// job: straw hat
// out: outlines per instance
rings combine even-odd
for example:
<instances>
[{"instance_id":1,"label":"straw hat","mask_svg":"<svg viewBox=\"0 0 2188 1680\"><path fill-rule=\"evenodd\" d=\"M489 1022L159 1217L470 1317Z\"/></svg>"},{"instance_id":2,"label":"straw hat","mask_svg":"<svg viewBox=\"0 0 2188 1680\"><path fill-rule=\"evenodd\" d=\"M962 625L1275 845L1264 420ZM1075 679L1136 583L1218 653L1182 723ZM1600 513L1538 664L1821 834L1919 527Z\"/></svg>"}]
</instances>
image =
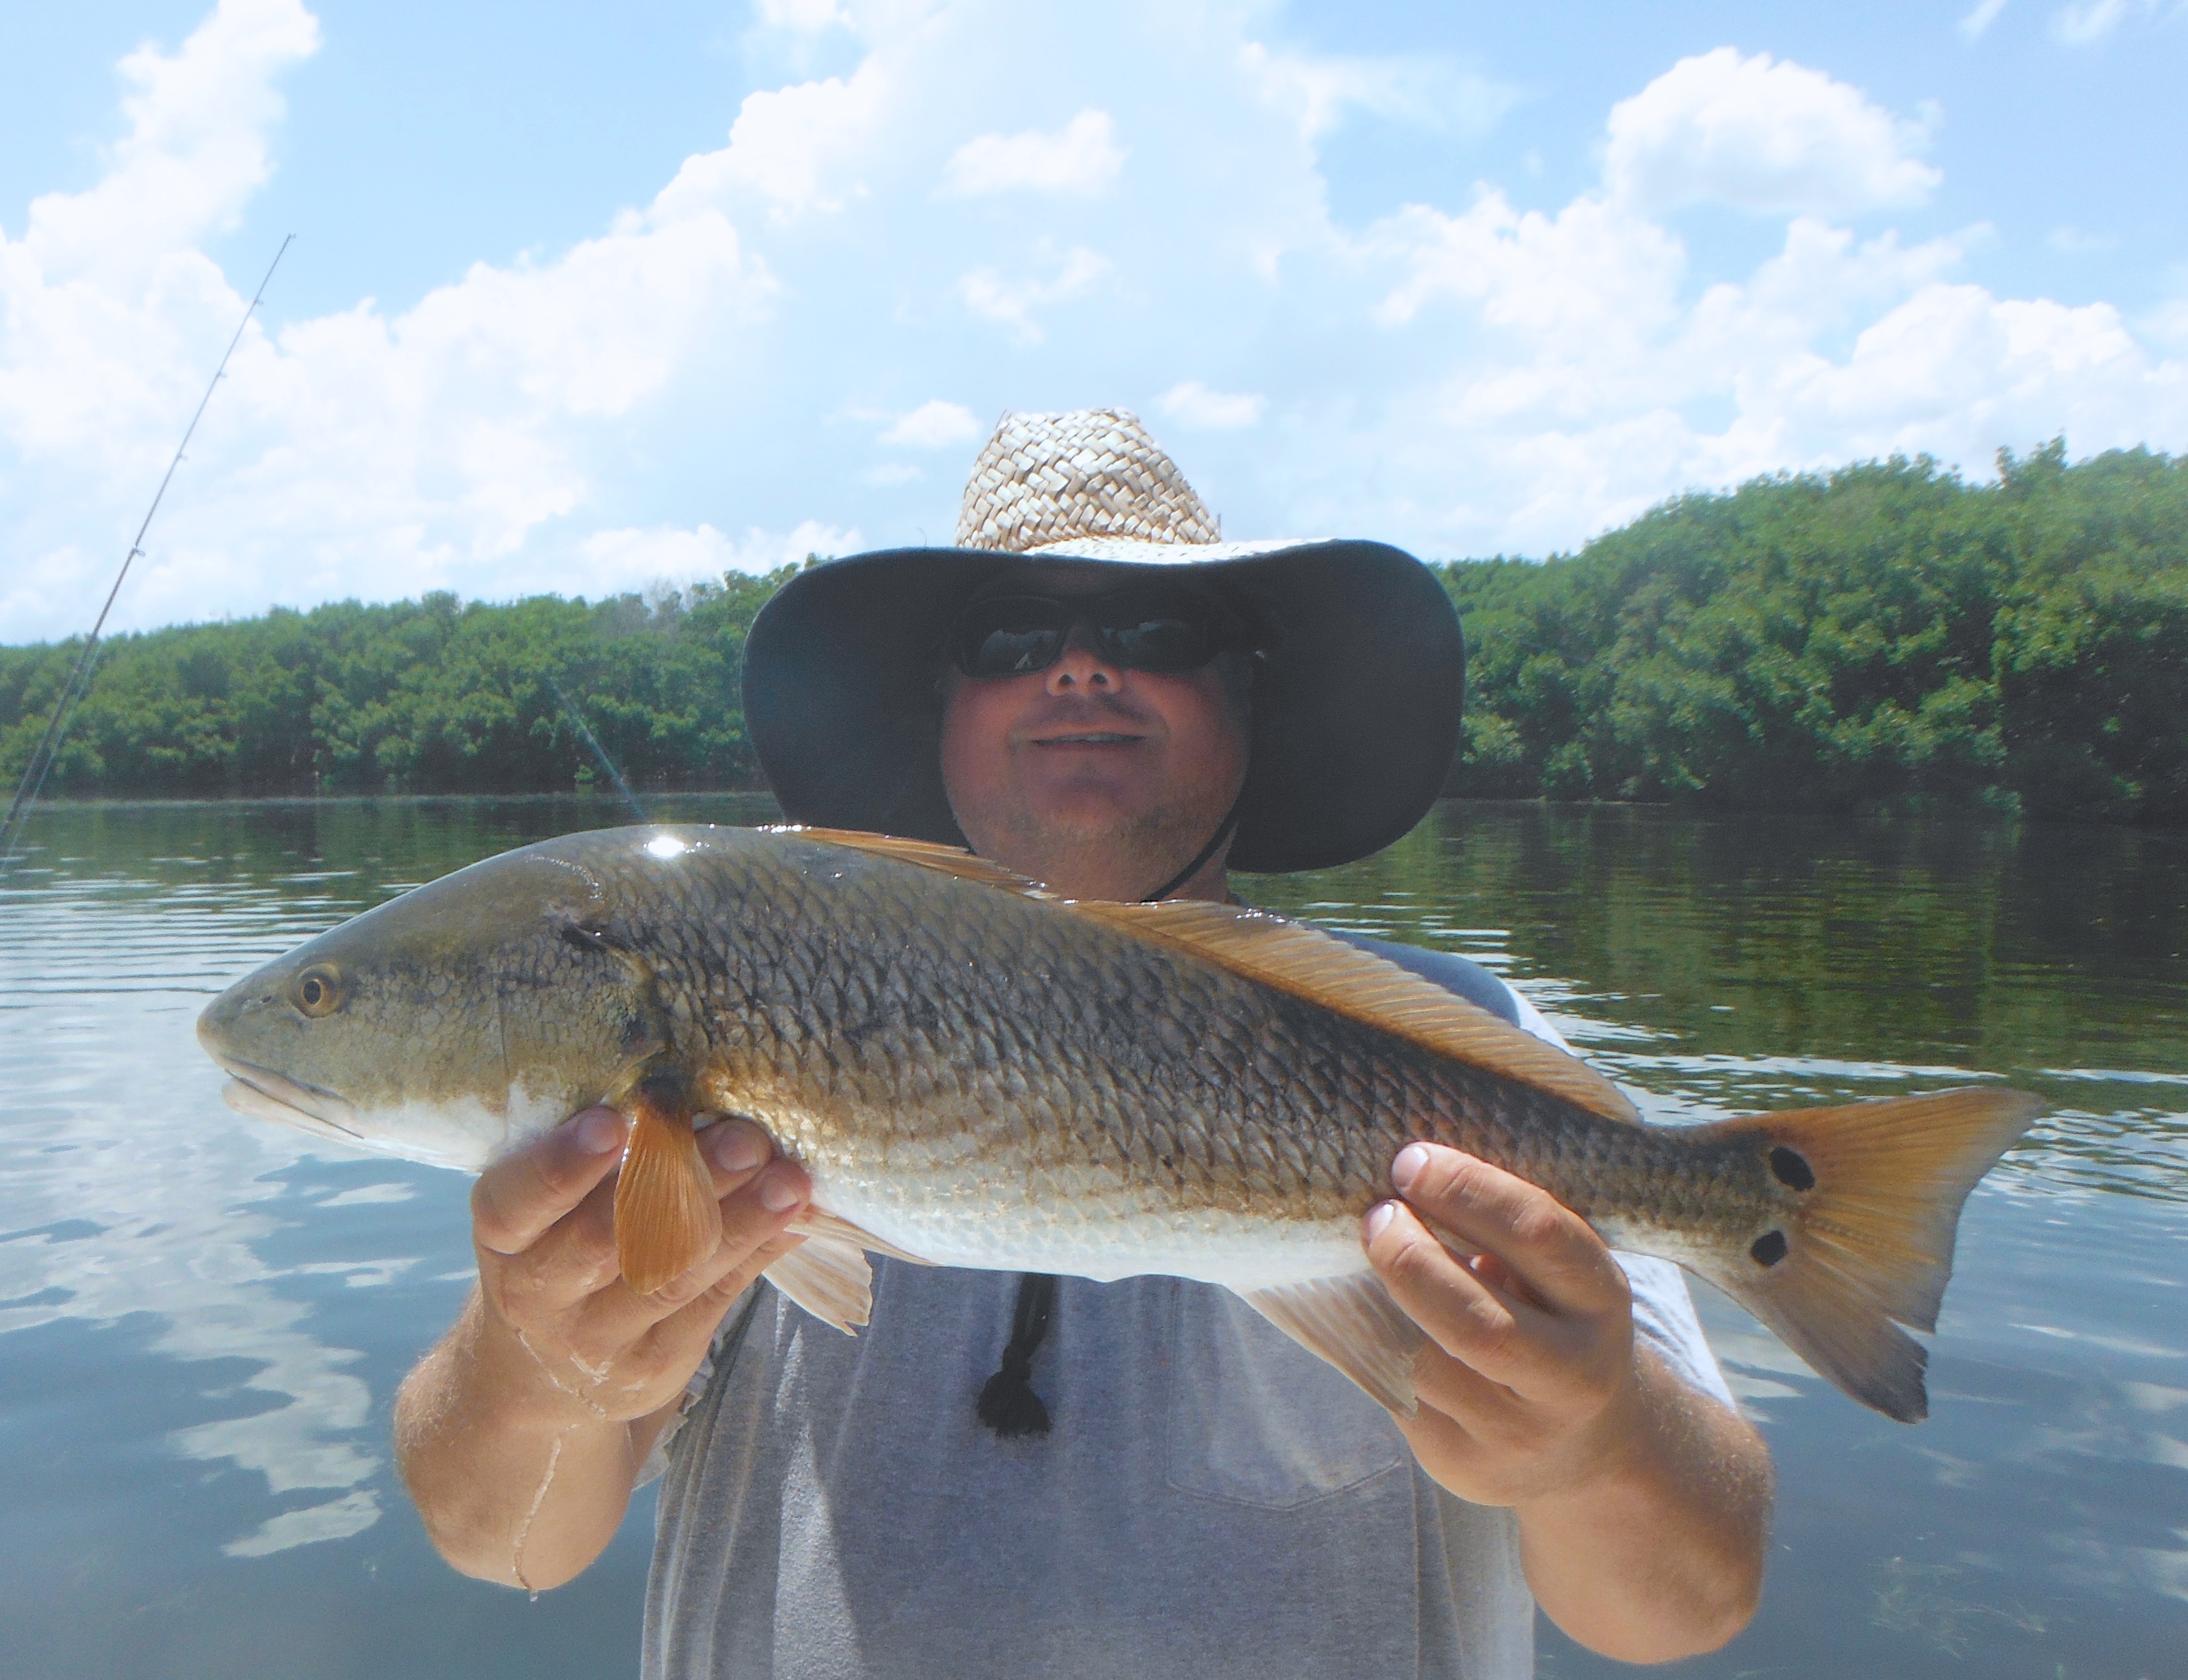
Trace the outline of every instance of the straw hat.
<instances>
[{"instance_id":1,"label":"straw hat","mask_svg":"<svg viewBox=\"0 0 2188 1680\"><path fill-rule=\"evenodd\" d=\"M747 727L772 789L792 820L964 844L940 781L937 685L944 630L957 606L1001 573L1033 561L1081 561L1129 573L1185 567L1273 628L1254 686L1255 743L1229 858L1233 869L1272 873L1328 866L1364 857L1399 838L1424 815L1443 786L1459 736L1465 658L1455 609L1433 572L1402 550L1368 541L1221 542L1217 520L1131 413L1098 409L1048 414L1007 414L973 465L952 548L901 548L834 560L795 576L759 612L747 640L744 700Z\"/></svg>"}]
</instances>

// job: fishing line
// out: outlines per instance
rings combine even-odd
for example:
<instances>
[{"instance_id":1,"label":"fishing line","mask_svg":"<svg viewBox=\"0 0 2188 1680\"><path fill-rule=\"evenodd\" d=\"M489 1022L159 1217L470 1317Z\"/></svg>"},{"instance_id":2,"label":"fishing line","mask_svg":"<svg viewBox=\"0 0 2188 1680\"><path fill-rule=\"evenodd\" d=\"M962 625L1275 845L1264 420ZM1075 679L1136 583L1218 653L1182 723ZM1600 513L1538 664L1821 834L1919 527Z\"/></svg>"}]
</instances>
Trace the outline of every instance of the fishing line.
<instances>
[{"instance_id":1,"label":"fishing line","mask_svg":"<svg viewBox=\"0 0 2188 1680\"><path fill-rule=\"evenodd\" d=\"M4 818L0 818L0 874L12 863L17 840L64 741L74 711L87 689L96 662L103 629L135 559L144 553L144 540L197 426L286 249L296 235L285 235L217 365L170 462L67 682L59 696L43 736L31 757Z\"/></svg>"},{"instance_id":2,"label":"fishing line","mask_svg":"<svg viewBox=\"0 0 2188 1680\"><path fill-rule=\"evenodd\" d=\"M649 820L646 809L587 724L581 713L550 674L544 679L567 716L623 798L630 806L641 823Z\"/></svg>"}]
</instances>

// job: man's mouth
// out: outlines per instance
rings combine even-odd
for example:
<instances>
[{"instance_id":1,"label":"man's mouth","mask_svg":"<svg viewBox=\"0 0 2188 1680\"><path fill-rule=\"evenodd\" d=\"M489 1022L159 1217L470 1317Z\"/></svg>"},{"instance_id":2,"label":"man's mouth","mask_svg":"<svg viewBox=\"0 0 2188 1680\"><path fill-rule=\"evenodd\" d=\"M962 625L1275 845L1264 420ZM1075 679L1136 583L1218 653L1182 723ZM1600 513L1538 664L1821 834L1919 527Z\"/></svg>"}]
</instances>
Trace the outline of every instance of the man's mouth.
<instances>
[{"instance_id":1,"label":"man's mouth","mask_svg":"<svg viewBox=\"0 0 2188 1680\"><path fill-rule=\"evenodd\" d=\"M1108 746L1136 744L1146 738L1142 735L1114 731L1074 731L1036 736L1033 744L1042 747L1062 746Z\"/></svg>"}]
</instances>

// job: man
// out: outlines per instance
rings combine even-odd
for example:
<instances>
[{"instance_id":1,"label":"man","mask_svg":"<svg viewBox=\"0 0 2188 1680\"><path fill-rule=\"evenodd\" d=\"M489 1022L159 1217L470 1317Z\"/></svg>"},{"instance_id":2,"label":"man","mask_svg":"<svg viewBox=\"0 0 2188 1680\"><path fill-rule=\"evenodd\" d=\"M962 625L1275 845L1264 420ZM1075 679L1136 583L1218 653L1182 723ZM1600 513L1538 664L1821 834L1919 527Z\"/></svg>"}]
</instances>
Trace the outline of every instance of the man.
<instances>
[{"instance_id":1,"label":"man","mask_svg":"<svg viewBox=\"0 0 2188 1680\"><path fill-rule=\"evenodd\" d=\"M1770 1474L1761 1443L1733 1409L1671 1267L1615 1259L1581 1220L1524 1181L1446 1148L1408 1147L1362 1232L1371 1264L1430 1339L1416 1361L1419 1415L1395 1419L1223 1290L1162 1277L1098 1284L876 1262L874 1324L849 1340L754 1280L781 1253L810 1186L756 1126L731 1118L702 1133L725 1217L718 1252L672 1286L640 1299L616 1274L610 1207L622 1117L595 1109L482 1174L474 1199L481 1289L398 1400L398 1457L436 1544L460 1570L534 1589L572 1577L607 1543L647 1463L668 1442L643 1665L650 1676L1528 1674L1535 1603L1582 1643L1626 1660L1661 1660L1716 1647L1746 1623L1758 1592ZM1455 744L1463 660L1449 601L1417 561L1374 544L1222 545L1199 499L1128 414L1008 416L976 465L956 549L868 555L806 572L770 604L747 645L747 717L776 794L794 819L958 841L1075 898L1226 897L1228 867L1312 868L1366 855L1409 829L1436 793ZM1454 956L1376 949L1545 1037L1555 1035L1494 977ZM1481 1253L1462 1262L1424 1220Z\"/></svg>"}]
</instances>

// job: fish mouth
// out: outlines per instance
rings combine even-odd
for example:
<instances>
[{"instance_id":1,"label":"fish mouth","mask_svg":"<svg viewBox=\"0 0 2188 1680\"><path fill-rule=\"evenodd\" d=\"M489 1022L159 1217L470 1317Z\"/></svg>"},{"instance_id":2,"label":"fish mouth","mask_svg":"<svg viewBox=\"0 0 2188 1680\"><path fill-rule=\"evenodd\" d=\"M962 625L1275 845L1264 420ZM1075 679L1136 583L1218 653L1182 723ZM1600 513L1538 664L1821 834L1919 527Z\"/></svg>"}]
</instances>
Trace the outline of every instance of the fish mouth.
<instances>
[{"instance_id":1,"label":"fish mouth","mask_svg":"<svg viewBox=\"0 0 2188 1680\"><path fill-rule=\"evenodd\" d=\"M221 1093L229 1107L241 1113L292 1127L318 1136L356 1143L366 1142L354 1127L355 1107L336 1093L214 1051L214 1058L231 1076Z\"/></svg>"}]
</instances>

